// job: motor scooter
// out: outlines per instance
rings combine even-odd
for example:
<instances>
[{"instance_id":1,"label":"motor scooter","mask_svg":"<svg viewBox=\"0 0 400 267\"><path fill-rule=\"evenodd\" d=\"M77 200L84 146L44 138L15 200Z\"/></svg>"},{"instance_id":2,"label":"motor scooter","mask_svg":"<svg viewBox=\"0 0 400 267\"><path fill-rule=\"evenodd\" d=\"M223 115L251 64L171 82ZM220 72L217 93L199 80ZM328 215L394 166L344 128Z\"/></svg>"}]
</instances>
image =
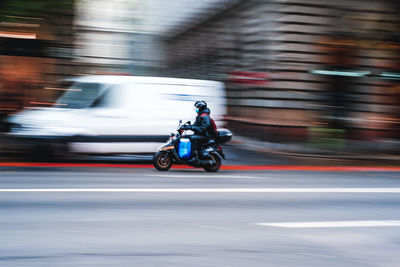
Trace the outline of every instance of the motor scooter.
<instances>
[{"instance_id":1,"label":"motor scooter","mask_svg":"<svg viewBox=\"0 0 400 267\"><path fill-rule=\"evenodd\" d=\"M188 134L183 128L184 125L190 125L190 121L183 124L180 120L176 135L172 132L169 140L159 150L153 157L153 163L156 169L160 171L166 171L170 169L173 164L184 164L196 167L204 168L205 171L210 172L218 172L222 164L222 159L226 158L222 149L221 144L225 143L231 140L233 135L231 131L227 129L218 129L216 137L206 142L199 144L198 148L194 147L191 139L192 135Z\"/></svg>"}]
</instances>

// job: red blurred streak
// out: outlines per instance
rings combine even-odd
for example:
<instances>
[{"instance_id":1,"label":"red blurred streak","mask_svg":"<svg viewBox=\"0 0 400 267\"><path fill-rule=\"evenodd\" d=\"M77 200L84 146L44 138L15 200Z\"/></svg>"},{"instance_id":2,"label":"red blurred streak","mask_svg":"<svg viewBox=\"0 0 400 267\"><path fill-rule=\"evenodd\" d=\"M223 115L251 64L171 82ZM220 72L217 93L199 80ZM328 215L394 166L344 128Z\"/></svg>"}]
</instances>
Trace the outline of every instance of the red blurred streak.
<instances>
[{"instance_id":1,"label":"red blurred streak","mask_svg":"<svg viewBox=\"0 0 400 267\"><path fill-rule=\"evenodd\" d=\"M12 38L29 39L36 39L36 34L34 33L28 33L14 32L10 32L0 31L0 37Z\"/></svg>"},{"instance_id":2,"label":"red blurred streak","mask_svg":"<svg viewBox=\"0 0 400 267\"><path fill-rule=\"evenodd\" d=\"M260 72L240 71L231 71L229 74L229 81L235 83L250 84L261 85L265 85L268 83L269 75L266 73Z\"/></svg>"},{"instance_id":3,"label":"red blurred streak","mask_svg":"<svg viewBox=\"0 0 400 267\"><path fill-rule=\"evenodd\" d=\"M93 163L55 163L35 162L3 162L5 163L0 163L0 167L66 167L71 168L69 167L100 168L154 168L153 165L147 164L115 164Z\"/></svg>"},{"instance_id":4,"label":"red blurred streak","mask_svg":"<svg viewBox=\"0 0 400 267\"><path fill-rule=\"evenodd\" d=\"M224 165L220 168L226 170L259 171L318 171L325 172L329 171L336 172L357 172L380 171L384 172L389 171L400 172L400 167L394 166L308 166L286 165L279 166L275 165ZM84 168L131 168L152 169L155 167L151 164L123 164L101 163L57 163L35 162L0 162L0 167L49 167ZM174 165L172 169L192 169L194 168L186 165Z\"/></svg>"},{"instance_id":5,"label":"red blurred streak","mask_svg":"<svg viewBox=\"0 0 400 267\"><path fill-rule=\"evenodd\" d=\"M353 172L357 172L380 171L393 171L397 172L400 171L400 167L388 166L381 167L373 166L375 167L353 166L241 166L222 166L221 169L232 170L262 170L266 171L268 170L275 171L273 170L282 171L318 171L325 172L329 171L336 172L347 172L345 171Z\"/></svg>"}]
</instances>

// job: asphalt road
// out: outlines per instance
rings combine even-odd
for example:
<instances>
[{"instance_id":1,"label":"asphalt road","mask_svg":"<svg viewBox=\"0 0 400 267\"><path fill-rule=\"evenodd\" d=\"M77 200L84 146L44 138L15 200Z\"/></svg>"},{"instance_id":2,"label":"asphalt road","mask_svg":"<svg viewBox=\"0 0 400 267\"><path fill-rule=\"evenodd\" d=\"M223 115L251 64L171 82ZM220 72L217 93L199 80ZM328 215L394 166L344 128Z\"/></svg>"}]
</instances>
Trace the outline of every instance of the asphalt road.
<instances>
[{"instance_id":1,"label":"asphalt road","mask_svg":"<svg viewBox=\"0 0 400 267\"><path fill-rule=\"evenodd\" d=\"M0 266L398 266L400 261L400 195L400 173L290 172L269 172L225 171L215 174L206 173L199 170L173 170L163 173L150 169L52 169L0 168ZM355 191L338 193L343 187ZM293 224L268 225L272 223L289 223ZM334 191L327 193L326 188Z\"/></svg>"}]
</instances>

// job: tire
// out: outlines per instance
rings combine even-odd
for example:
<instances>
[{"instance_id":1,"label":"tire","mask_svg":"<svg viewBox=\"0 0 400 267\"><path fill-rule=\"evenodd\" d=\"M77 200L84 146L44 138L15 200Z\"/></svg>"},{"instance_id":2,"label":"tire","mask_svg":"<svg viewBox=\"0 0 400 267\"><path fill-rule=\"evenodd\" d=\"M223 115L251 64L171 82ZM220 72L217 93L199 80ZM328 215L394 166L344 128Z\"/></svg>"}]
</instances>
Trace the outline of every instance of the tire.
<instances>
[{"instance_id":1,"label":"tire","mask_svg":"<svg viewBox=\"0 0 400 267\"><path fill-rule=\"evenodd\" d=\"M164 152L159 152L154 155L153 159L153 163L155 168L160 171L168 171L171 167L173 164L172 158L167 154L169 153L162 151Z\"/></svg>"},{"instance_id":2,"label":"tire","mask_svg":"<svg viewBox=\"0 0 400 267\"><path fill-rule=\"evenodd\" d=\"M217 156L212 154L211 156L212 158L216 163L215 165L211 166L203 166L203 167L206 172L218 172L222 164L221 161L220 157Z\"/></svg>"},{"instance_id":3,"label":"tire","mask_svg":"<svg viewBox=\"0 0 400 267\"><path fill-rule=\"evenodd\" d=\"M50 161L55 159L55 153L54 146L51 144L43 144L43 143L38 145L31 150L29 154L30 157L36 159L34 160L43 161Z\"/></svg>"},{"instance_id":4,"label":"tire","mask_svg":"<svg viewBox=\"0 0 400 267\"><path fill-rule=\"evenodd\" d=\"M37 146L31 151L30 156L31 157L41 161L54 161L67 158L69 155L68 145L67 144L57 143L53 143L51 144L41 144Z\"/></svg>"}]
</instances>

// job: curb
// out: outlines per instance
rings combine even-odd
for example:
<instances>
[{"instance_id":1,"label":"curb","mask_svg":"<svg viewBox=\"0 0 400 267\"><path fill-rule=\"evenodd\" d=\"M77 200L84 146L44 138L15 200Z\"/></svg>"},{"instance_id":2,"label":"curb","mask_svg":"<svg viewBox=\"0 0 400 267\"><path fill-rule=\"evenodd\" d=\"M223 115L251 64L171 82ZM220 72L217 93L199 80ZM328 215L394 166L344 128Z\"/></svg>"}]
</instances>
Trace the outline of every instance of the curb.
<instances>
[{"instance_id":1,"label":"curb","mask_svg":"<svg viewBox=\"0 0 400 267\"><path fill-rule=\"evenodd\" d=\"M223 165L220 170L254 171L310 171L333 172L400 172L400 167L396 166L331 166L289 165ZM34 162L0 162L0 167L25 168L120 168L143 169L154 169L153 164L113 164L91 163L56 163ZM188 170L199 169L185 165L174 165L172 169Z\"/></svg>"},{"instance_id":2,"label":"curb","mask_svg":"<svg viewBox=\"0 0 400 267\"><path fill-rule=\"evenodd\" d=\"M387 153L382 153L382 151L370 151L369 153L365 151L354 152L340 151L332 151L309 147L304 144L286 144L266 142L240 136L234 136L234 139L227 145L241 149L261 153L266 153L284 156L315 158L354 160L377 160L400 161L400 155ZM355 148L353 151L357 151Z\"/></svg>"}]
</instances>

